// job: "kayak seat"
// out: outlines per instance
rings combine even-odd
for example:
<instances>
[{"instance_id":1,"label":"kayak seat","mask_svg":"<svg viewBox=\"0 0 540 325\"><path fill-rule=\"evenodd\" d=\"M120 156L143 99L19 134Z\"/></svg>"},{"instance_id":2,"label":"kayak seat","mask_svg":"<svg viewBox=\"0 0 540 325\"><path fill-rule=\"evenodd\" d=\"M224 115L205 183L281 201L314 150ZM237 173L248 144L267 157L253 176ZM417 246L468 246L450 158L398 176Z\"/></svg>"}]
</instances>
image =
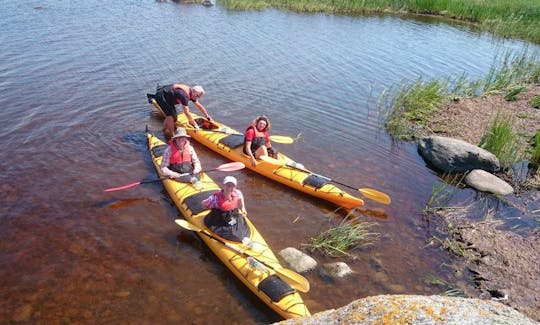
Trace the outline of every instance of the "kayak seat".
<instances>
[{"instance_id":1,"label":"kayak seat","mask_svg":"<svg viewBox=\"0 0 540 325\"><path fill-rule=\"evenodd\" d=\"M198 214L207 209L206 207L202 205L202 201L207 198L217 190L213 189L211 190L206 191L202 192L199 192L184 199L183 204L187 205L186 206L191 212L194 215Z\"/></svg>"},{"instance_id":2,"label":"kayak seat","mask_svg":"<svg viewBox=\"0 0 540 325\"><path fill-rule=\"evenodd\" d=\"M220 127L204 118L200 117L198 118L196 118L195 121L199 127L203 130L212 130L217 129Z\"/></svg>"},{"instance_id":3,"label":"kayak seat","mask_svg":"<svg viewBox=\"0 0 540 325\"><path fill-rule=\"evenodd\" d=\"M295 292L293 288L287 283L280 278L275 274L269 276L260 282L258 286L258 289L266 294L273 302L278 302L284 297Z\"/></svg>"},{"instance_id":4,"label":"kayak seat","mask_svg":"<svg viewBox=\"0 0 540 325\"><path fill-rule=\"evenodd\" d=\"M150 150L152 150L152 154L156 157L161 157L166 149L167 149L168 145L164 144L163 145L159 145L155 146Z\"/></svg>"},{"instance_id":5,"label":"kayak seat","mask_svg":"<svg viewBox=\"0 0 540 325\"><path fill-rule=\"evenodd\" d=\"M309 176L304 179L303 184L304 186L307 185L311 186L317 189L319 189L331 181L330 179L321 175L315 174L310 174Z\"/></svg>"},{"instance_id":6,"label":"kayak seat","mask_svg":"<svg viewBox=\"0 0 540 325\"><path fill-rule=\"evenodd\" d=\"M225 137L219 140L220 143L231 148L231 149L235 149L244 145L244 135L242 134L232 134L230 135Z\"/></svg>"}]
</instances>

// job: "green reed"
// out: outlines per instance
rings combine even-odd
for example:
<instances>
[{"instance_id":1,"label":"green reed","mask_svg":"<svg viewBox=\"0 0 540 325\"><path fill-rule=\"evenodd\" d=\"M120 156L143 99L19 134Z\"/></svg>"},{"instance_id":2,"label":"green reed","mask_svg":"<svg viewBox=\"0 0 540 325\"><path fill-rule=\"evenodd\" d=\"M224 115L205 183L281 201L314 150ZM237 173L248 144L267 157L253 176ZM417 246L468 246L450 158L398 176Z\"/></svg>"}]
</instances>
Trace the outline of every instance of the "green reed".
<instances>
[{"instance_id":1,"label":"green reed","mask_svg":"<svg viewBox=\"0 0 540 325\"><path fill-rule=\"evenodd\" d=\"M349 256L354 256L347 251L356 248L371 246L380 237L379 233L370 232L370 228L376 224L368 222L352 223L344 220L336 227L331 228L310 239L309 244L302 244L310 250L314 251L316 250L324 254L332 257Z\"/></svg>"},{"instance_id":2,"label":"green reed","mask_svg":"<svg viewBox=\"0 0 540 325\"><path fill-rule=\"evenodd\" d=\"M390 134L397 138L406 139L414 138L421 127L427 124L433 114L446 102L448 94L448 83L441 81L425 81L421 78L410 84L405 84L398 89L383 93L379 100L379 107L382 102L386 102L386 106L393 108L387 114L385 125Z\"/></svg>"},{"instance_id":3,"label":"green reed","mask_svg":"<svg viewBox=\"0 0 540 325\"><path fill-rule=\"evenodd\" d=\"M403 82L383 92L379 98L377 103L384 119L384 126L392 137L406 140L410 140L421 134L432 114L452 100L456 100L462 97L466 97L495 94L503 92L509 92L514 89L524 90L525 85L540 82L540 62L535 54L530 54L527 49L515 55L511 52L505 53L503 59L497 63L493 63L488 73L484 78L474 81L468 81L464 73L453 81L443 81L439 80L425 81L421 78L415 81L408 83Z\"/></svg>"},{"instance_id":4,"label":"green reed","mask_svg":"<svg viewBox=\"0 0 540 325\"><path fill-rule=\"evenodd\" d=\"M502 168L510 168L515 163L521 159L518 157L519 147L516 134L513 130L513 119L497 113L490 128L483 137L480 142L479 146L493 153L499 160Z\"/></svg>"},{"instance_id":5,"label":"green reed","mask_svg":"<svg viewBox=\"0 0 540 325\"><path fill-rule=\"evenodd\" d=\"M535 136L532 150L531 154L530 163L537 168L537 173L540 173L540 130L538 131L537 131Z\"/></svg>"},{"instance_id":6,"label":"green reed","mask_svg":"<svg viewBox=\"0 0 540 325\"><path fill-rule=\"evenodd\" d=\"M482 29L503 37L513 37L525 39L540 44L540 2L536 0L497 0L481 1L459 0L220 0L220 4L232 10L262 10L270 7L301 12L321 12L353 15L371 13L394 13L399 14L406 13L435 15L470 22Z\"/></svg>"},{"instance_id":7,"label":"green reed","mask_svg":"<svg viewBox=\"0 0 540 325\"><path fill-rule=\"evenodd\" d=\"M518 85L534 83L540 81L540 63L536 54L532 54L528 52L528 49L527 49L517 54L510 52L506 52L502 60L495 59L495 61L501 62L492 65L488 73L480 82L481 93L484 94L498 93Z\"/></svg>"}]
</instances>

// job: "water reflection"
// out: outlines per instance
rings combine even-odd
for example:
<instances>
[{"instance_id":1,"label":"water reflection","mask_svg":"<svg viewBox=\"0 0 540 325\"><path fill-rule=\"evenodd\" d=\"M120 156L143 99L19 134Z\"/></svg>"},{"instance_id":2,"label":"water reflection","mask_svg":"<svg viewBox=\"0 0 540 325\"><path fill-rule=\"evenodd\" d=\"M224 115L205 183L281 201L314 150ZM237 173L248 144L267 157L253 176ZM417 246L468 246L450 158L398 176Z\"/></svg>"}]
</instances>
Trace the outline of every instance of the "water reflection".
<instances>
[{"instance_id":1,"label":"water reflection","mask_svg":"<svg viewBox=\"0 0 540 325\"><path fill-rule=\"evenodd\" d=\"M392 206L382 207L371 201L349 216L359 221L377 221L381 238L377 245L354 252L358 259L347 261L356 273L350 279L329 283L315 272L307 275L313 289L303 296L312 312L339 307L358 297L388 293L437 293L440 289L424 282L428 274L449 274L441 264L447 257L437 248L425 247L427 234L420 214L439 176L425 168L413 144L395 143L379 128L381 117L374 103L382 90L411 77L444 78L467 72L472 78L485 74L499 51L522 48L525 43L493 39L462 26L390 17L347 17L318 14L306 15L268 10L261 12L227 12L222 8L154 2L42 1L38 6L14 0L7 0L0 9L0 148L5 156L0 162L1 267L2 290L0 318L4 322L173 323L189 321L196 323L268 323L279 319L243 288L197 239L184 241L186 234L173 223L178 213L159 183L106 194L102 189L156 176L145 146L144 128L160 131L161 120L154 118L144 96L158 85L179 81L203 85L207 91L203 102L214 117L242 131L256 114L268 114L272 120L274 134L303 135L295 144L278 148L310 169L357 186L377 189L392 196ZM336 207L294 191L247 171L235 174L246 197L249 215L275 252L289 246L299 247L322 230ZM218 166L226 160L194 143L204 166ZM319 264L335 260L315 254Z\"/></svg>"}]
</instances>

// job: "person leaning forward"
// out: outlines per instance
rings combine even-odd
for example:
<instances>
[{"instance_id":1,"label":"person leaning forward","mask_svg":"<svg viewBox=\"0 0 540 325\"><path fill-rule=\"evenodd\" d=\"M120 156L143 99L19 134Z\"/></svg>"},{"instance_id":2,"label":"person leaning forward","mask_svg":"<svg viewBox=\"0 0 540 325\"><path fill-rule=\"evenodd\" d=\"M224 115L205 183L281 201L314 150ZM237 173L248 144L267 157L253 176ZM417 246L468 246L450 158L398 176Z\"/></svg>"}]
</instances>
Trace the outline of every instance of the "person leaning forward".
<instances>
[{"instance_id":1,"label":"person leaning forward","mask_svg":"<svg viewBox=\"0 0 540 325\"><path fill-rule=\"evenodd\" d=\"M199 98L203 96L205 92L201 85L192 87L182 84L170 84L172 85L158 86L154 95L147 94L149 101L154 98L162 110L165 115L165 118L163 126L163 132L166 142L168 142L174 133L176 120L178 114L175 107L178 104L182 105L183 111L189 122L194 128L198 129L199 127L191 115L188 106L190 100L210 122L212 120L204 106L199 102Z\"/></svg>"},{"instance_id":2,"label":"person leaning forward","mask_svg":"<svg viewBox=\"0 0 540 325\"><path fill-rule=\"evenodd\" d=\"M184 128L177 128L167 148L164 152L160 167L161 171L163 175L181 182L188 182L195 183L199 181L199 174L201 171L201 163L195 151L188 140L189 136Z\"/></svg>"}]
</instances>

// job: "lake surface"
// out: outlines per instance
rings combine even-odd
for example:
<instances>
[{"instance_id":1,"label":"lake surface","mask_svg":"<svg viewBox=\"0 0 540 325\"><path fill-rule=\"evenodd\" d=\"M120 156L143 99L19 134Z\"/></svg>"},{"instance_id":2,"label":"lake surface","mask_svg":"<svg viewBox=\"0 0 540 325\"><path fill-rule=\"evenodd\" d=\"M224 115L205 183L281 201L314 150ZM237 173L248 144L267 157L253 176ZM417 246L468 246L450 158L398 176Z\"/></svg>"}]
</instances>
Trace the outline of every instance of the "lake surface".
<instances>
[{"instance_id":1,"label":"lake surface","mask_svg":"<svg viewBox=\"0 0 540 325\"><path fill-rule=\"evenodd\" d=\"M281 151L317 172L357 187L375 188L392 196L392 206L383 206L370 200L353 216L361 221L377 222L373 229L382 235L372 248L354 251L356 259L332 259L313 253L319 263L346 261L356 273L341 281L329 282L314 272L305 274L311 284L311 292L302 295L312 313L344 305L358 298L382 294L437 294L444 290L425 281L431 277L466 282L452 277L448 253L427 244L432 233L420 214L440 179L417 154L415 144L395 142L379 127L382 117L375 102L383 90L410 79L453 78L465 72L473 80L485 75L495 59L508 50L519 51L528 45L517 41L503 41L462 26L435 20L417 20L386 16L352 17L317 14L307 15L269 10L258 12L230 12L222 8L149 1L3 1L0 10L0 150L3 154L0 163L0 322L26 321L33 323L270 323L281 319L244 288L193 234L184 231L173 222L179 214L159 182L107 194L103 189L152 178L156 175L146 148L145 126L160 134L161 123L146 100L146 93L154 92L156 85L177 82L203 85L207 93L201 100L214 118L242 131L256 115L267 114L273 123L272 134L301 136L294 144L278 146ZM249 171L234 172L246 197L248 213L275 252L290 246L300 248L313 237L344 218L335 206L287 188ZM228 161L195 143L204 168L211 168ZM459 192L465 200L476 194L466 189ZM226 175L214 173L218 182Z\"/></svg>"}]
</instances>

